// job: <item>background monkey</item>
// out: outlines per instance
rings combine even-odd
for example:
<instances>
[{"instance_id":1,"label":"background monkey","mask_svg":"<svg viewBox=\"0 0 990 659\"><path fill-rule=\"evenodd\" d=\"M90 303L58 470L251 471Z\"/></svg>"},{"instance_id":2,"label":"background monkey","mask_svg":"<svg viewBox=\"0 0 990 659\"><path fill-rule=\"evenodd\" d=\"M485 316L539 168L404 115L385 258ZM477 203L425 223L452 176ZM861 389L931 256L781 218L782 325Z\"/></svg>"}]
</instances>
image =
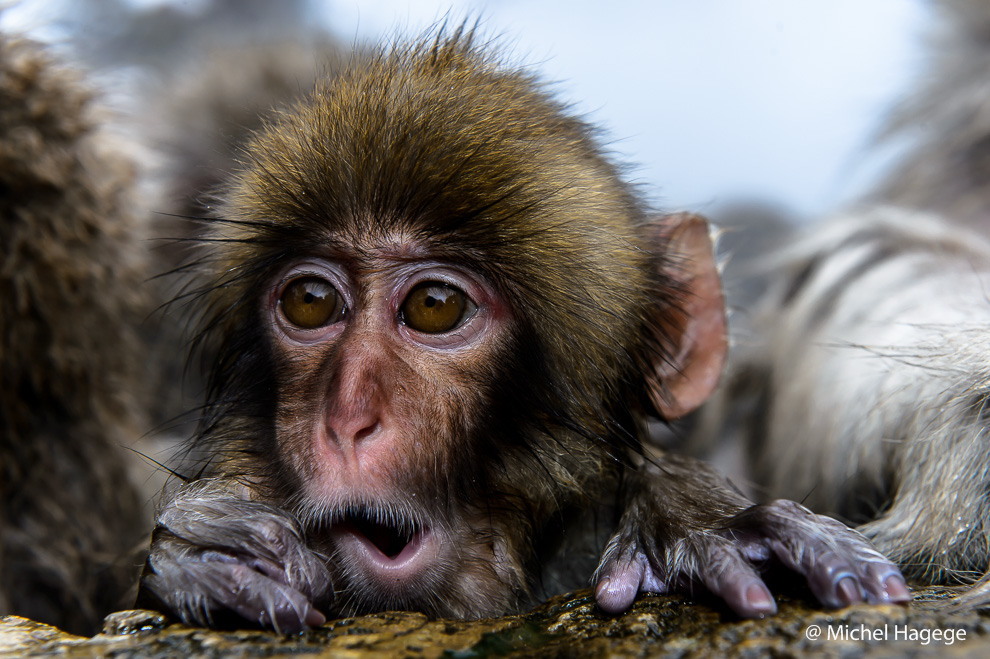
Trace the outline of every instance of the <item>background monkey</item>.
<instances>
[{"instance_id":1,"label":"background monkey","mask_svg":"<svg viewBox=\"0 0 990 659\"><path fill-rule=\"evenodd\" d=\"M34 43L0 34L0 614L17 613L79 633L92 633L107 612L127 604L124 594L139 572L124 555L138 547L149 525L141 520L145 500L129 476L136 460L122 450L147 430L145 386L154 376L138 325L151 308L142 292L146 275L133 163L102 128L87 87Z\"/></svg>"},{"instance_id":2,"label":"background monkey","mask_svg":"<svg viewBox=\"0 0 990 659\"><path fill-rule=\"evenodd\" d=\"M321 623L325 614L342 615L392 608L413 608L433 615L475 617L513 611L531 598L539 566L579 512L614 497L621 515L596 573L596 597L605 611L625 610L638 592L706 587L744 616L765 616L775 605L756 568L780 562L804 575L816 595L831 607L859 601L905 601L909 595L896 568L847 528L786 501L754 506L705 465L642 446L645 413L677 417L697 406L715 385L725 349L722 301L704 222L689 215L656 219L601 151L591 127L565 112L530 73L503 64L470 30L462 29L355 55L307 98L273 119L249 144L241 169L223 189L197 261L203 286L191 293L201 313L199 341L212 355L206 412L193 447L213 455L204 478L182 486L162 507L142 585L141 603L162 607L192 624L218 624L230 614L287 631Z\"/></svg>"},{"instance_id":3,"label":"background monkey","mask_svg":"<svg viewBox=\"0 0 990 659\"><path fill-rule=\"evenodd\" d=\"M895 112L889 135L911 134L916 143L870 200L895 206L862 206L804 232L762 259L771 288L748 327L743 317L731 374L716 401L703 415L695 437L710 437L740 426L749 430L756 481L767 496L797 497L817 511L850 519L910 576L928 583L968 583L983 578L959 603L987 603L986 576L990 563L990 511L985 500L990 460L984 442L988 429L986 407L990 369L985 340L990 313L987 297L990 258L986 145L990 130L986 85L990 48L990 9L985 3L947 0L936 4L942 21L934 34L932 60L917 96Z\"/></svg>"}]
</instances>

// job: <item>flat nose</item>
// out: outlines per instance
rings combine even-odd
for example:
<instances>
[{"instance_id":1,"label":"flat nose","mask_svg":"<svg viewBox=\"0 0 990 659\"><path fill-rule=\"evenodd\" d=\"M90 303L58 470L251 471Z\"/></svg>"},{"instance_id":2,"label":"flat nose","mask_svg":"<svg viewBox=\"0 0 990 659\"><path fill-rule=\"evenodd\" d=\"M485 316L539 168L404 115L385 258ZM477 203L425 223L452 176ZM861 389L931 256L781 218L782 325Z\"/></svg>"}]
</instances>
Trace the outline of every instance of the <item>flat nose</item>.
<instances>
[{"instance_id":1,"label":"flat nose","mask_svg":"<svg viewBox=\"0 0 990 659\"><path fill-rule=\"evenodd\" d=\"M383 403L382 393L373 369L361 360L352 359L343 363L330 393L330 404L327 410L325 422L329 437L342 448L347 446L354 447L374 436L381 426Z\"/></svg>"}]
</instances>

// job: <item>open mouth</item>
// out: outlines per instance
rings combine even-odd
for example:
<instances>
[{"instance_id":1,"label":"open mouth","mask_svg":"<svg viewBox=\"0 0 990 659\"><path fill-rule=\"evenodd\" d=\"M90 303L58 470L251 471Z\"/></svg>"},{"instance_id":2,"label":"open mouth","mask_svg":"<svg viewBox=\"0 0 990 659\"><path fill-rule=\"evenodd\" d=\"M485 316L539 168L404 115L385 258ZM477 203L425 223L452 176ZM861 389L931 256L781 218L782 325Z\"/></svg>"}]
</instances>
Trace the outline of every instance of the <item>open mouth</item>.
<instances>
[{"instance_id":1,"label":"open mouth","mask_svg":"<svg viewBox=\"0 0 990 659\"><path fill-rule=\"evenodd\" d=\"M415 570L424 559L418 559L425 544L430 544L432 537L429 529L417 524L402 520L382 519L365 511L355 511L344 516L334 527L334 534L340 543L358 552L375 568L382 571Z\"/></svg>"},{"instance_id":2,"label":"open mouth","mask_svg":"<svg viewBox=\"0 0 990 659\"><path fill-rule=\"evenodd\" d=\"M366 516L362 515L347 520L355 534L363 536L368 541L384 556L394 560L413 540L417 534L417 530L413 528L402 529L375 521Z\"/></svg>"}]
</instances>

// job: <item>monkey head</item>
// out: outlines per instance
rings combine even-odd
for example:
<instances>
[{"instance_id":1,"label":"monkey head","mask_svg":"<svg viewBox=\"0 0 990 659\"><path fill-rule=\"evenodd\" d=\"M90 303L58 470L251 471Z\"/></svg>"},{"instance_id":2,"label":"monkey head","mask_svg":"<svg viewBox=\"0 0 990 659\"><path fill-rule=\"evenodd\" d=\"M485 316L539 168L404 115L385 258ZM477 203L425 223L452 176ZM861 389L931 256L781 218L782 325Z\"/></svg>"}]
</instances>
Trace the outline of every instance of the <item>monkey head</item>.
<instances>
[{"instance_id":1,"label":"monkey head","mask_svg":"<svg viewBox=\"0 0 990 659\"><path fill-rule=\"evenodd\" d=\"M510 611L527 597L534 573L535 543L549 519L566 509L597 498L639 442L639 421L647 411L677 417L700 403L716 383L725 351L725 314L705 223L694 216L656 217L618 171L592 127L566 110L529 71L504 65L466 29L355 56L339 73L321 82L311 96L274 118L246 148L242 168L221 192L200 262L211 281L201 292L203 340L215 353L206 416L197 438L224 457L216 474L242 480L253 498L276 504L299 518L309 544L328 559L334 611L351 613L410 607L435 615L480 616Z\"/></svg>"}]
</instances>

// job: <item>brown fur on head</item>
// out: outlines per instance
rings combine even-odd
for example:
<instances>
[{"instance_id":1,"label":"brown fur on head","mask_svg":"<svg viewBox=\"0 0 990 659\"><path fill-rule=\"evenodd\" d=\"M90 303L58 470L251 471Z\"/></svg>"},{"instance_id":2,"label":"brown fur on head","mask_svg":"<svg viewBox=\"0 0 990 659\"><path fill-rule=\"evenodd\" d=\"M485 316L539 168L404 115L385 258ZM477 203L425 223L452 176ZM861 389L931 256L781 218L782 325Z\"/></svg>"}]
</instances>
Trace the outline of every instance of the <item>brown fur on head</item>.
<instances>
[{"instance_id":1,"label":"brown fur on head","mask_svg":"<svg viewBox=\"0 0 990 659\"><path fill-rule=\"evenodd\" d=\"M140 537L139 500L127 482L120 445L137 436L137 392L142 381L134 331L143 314L138 290L144 278L138 269L140 244L135 235L132 163L112 150L112 140L99 130L88 91L71 72L54 62L37 44L0 34L0 612L26 615L78 632L91 632L122 594L121 583L113 583L105 567Z\"/></svg>"},{"instance_id":2,"label":"brown fur on head","mask_svg":"<svg viewBox=\"0 0 990 659\"><path fill-rule=\"evenodd\" d=\"M396 363L370 395L388 396L388 409L415 407L414 418L433 412L399 450L408 473L394 474L375 514L447 520L447 532L465 519L478 536L461 540L470 563L473 546L494 545L495 575L466 572L467 579L502 580L507 600L479 608L465 585L466 606L437 602L417 606L445 615L503 611L528 587L524 577L532 549L499 544L501 539L530 537L589 489L601 488L627 445L636 445L635 409L650 404L645 392L663 386L645 373L664 364L677 341L659 321L658 309L674 308L677 289L664 249L669 236L648 222L646 205L621 178L590 127L568 113L529 72L506 66L465 28L353 58L340 74L318 85L313 95L279 116L248 146L244 167L223 192L208 241L201 340L216 347L208 409L199 437L223 456L222 473L246 478L314 524L331 521L362 501L327 499L323 510L306 491L311 478L295 419L312 419L319 391L329 391L331 408L346 385L334 380L343 360ZM462 373L456 360L421 363L365 345L310 365L283 344L268 324L269 291L288 263L329 253L373 276L377 257L428 258L461 265L482 278L502 323L492 349L470 358Z\"/></svg>"}]
</instances>

